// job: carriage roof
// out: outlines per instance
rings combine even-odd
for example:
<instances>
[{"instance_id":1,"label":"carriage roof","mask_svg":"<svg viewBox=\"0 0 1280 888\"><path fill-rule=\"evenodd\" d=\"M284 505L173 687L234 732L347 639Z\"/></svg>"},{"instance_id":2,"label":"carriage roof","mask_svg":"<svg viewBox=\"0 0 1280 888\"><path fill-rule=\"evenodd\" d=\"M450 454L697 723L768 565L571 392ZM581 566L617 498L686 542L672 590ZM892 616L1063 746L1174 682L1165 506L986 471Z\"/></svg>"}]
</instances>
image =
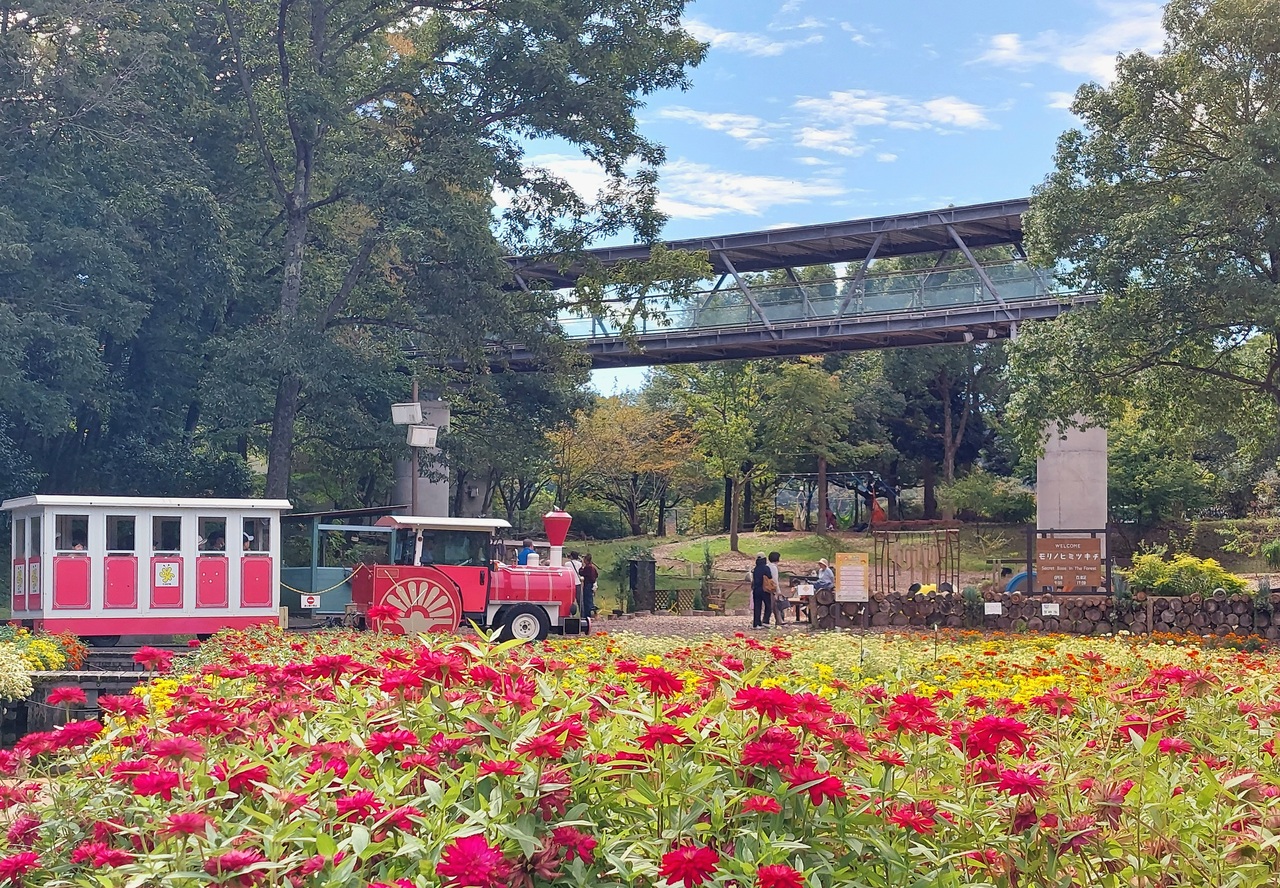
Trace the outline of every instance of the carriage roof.
<instances>
[{"instance_id":1,"label":"carriage roof","mask_svg":"<svg viewBox=\"0 0 1280 888\"><path fill-rule=\"evenodd\" d=\"M258 510L283 512L291 508L289 500L276 499L184 498L38 494L7 500L0 504L0 509L8 511L33 507L44 508L105 508L123 510L145 510L154 509L247 511Z\"/></svg>"},{"instance_id":2,"label":"carriage roof","mask_svg":"<svg viewBox=\"0 0 1280 888\"><path fill-rule=\"evenodd\" d=\"M489 531L511 527L510 523L504 519L486 518L465 518L389 515L378 520L376 525L403 528L441 530L456 530Z\"/></svg>"}]
</instances>

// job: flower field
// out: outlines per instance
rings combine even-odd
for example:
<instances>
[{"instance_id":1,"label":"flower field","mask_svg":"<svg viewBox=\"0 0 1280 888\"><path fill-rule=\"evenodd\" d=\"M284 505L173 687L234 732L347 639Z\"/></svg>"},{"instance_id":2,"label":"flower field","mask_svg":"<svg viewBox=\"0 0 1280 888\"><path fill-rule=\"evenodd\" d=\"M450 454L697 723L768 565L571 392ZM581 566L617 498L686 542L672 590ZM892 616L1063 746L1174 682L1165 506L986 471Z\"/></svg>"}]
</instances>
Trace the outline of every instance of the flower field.
<instances>
[{"instance_id":1,"label":"flower field","mask_svg":"<svg viewBox=\"0 0 1280 888\"><path fill-rule=\"evenodd\" d=\"M1274 758L1280 701L1280 656L1186 643L1056 637L766 636L685 640L597 636L523 647L435 637L418 646L371 634L289 636L263 631L220 635L132 696L102 699L103 718L28 737L0 757L4 827L0 884L45 885L522 886L759 886L1070 886L1274 885L1280 877L1280 774Z\"/></svg>"}]
</instances>

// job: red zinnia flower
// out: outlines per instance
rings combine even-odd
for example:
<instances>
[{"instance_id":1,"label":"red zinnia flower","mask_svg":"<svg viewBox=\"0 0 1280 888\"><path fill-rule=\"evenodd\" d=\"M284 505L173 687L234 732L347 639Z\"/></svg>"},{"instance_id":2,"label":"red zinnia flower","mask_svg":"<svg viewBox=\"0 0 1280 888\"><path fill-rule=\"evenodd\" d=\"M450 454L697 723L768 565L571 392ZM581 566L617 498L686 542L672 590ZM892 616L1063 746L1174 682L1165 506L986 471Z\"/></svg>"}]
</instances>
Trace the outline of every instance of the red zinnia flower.
<instances>
[{"instance_id":1,"label":"red zinnia flower","mask_svg":"<svg viewBox=\"0 0 1280 888\"><path fill-rule=\"evenodd\" d=\"M684 691L684 682L675 674L665 669L658 667L643 667L638 670L636 682L647 688L653 695L662 697L673 696Z\"/></svg>"},{"instance_id":2,"label":"red zinnia flower","mask_svg":"<svg viewBox=\"0 0 1280 888\"><path fill-rule=\"evenodd\" d=\"M781 688L766 688L758 686L748 686L740 689L736 694L731 708L738 711L754 710L766 718L774 720L787 716L796 711L797 706L794 699L790 693Z\"/></svg>"},{"instance_id":3,"label":"red zinnia flower","mask_svg":"<svg viewBox=\"0 0 1280 888\"><path fill-rule=\"evenodd\" d=\"M811 764L803 763L783 769L783 776L791 787L796 788L804 786L809 795L812 804L819 807L826 798L844 797L847 793L840 779L826 772L817 771Z\"/></svg>"},{"instance_id":4,"label":"red zinnia flower","mask_svg":"<svg viewBox=\"0 0 1280 888\"><path fill-rule=\"evenodd\" d=\"M335 803L339 819L349 818L362 820L380 815L383 810L383 806L372 791L364 790L346 796L337 798Z\"/></svg>"},{"instance_id":5,"label":"red zinnia flower","mask_svg":"<svg viewBox=\"0 0 1280 888\"><path fill-rule=\"evenodd\" d=\"M408 747L419 745L419 739L415 733L409 730L400 729L388 731L382 731L371 734L366 744L367 749L373 754L378 755L388 749L398 752Z\"/></svg>"},{"instance_id":6,"label":"red zinnia flower","mask_svg":"<svg viewBox=\"0 0 1280 888\"><path fill-rule=\"evenodd\" d=\"M743 805L743 813L777 814L781 812L781 806L777 799L770 796L756 795L748 798Z\"/></svg>"},{"instance_id":7,"label":"red zinnia flower","mask_svg":"<svg viewBox=\"0 0 1280 888\"><path fill-rule=\"evenodd\" d=\"M506 888L510 869L500 849L489 844L483 834L477 834L456 839L445 847L435 868L437 876L454 888Z\"/></svg>"},{"instance_id":8,"label":"red zinnia flower","mask_svg":"<svg viewBox=\"0 0 1280 888\"><path fill-rule=\"evenodd\" d=\"M205 861L203 868L206 873L213 876L227 876L236 874L255 865L266 861L265 856L256 850L231 850ZM240 884L250 884L266 874L256 872L240 876Z\"/></svg>"},{"instance_id":9,"label":"red zinnia flower","mask_svg":"<svg viewBox=\"0 0 1280 888\"><path fill-rule=\"evenodd\" d=\"M39 836L38 831L42 823L41 818L25 813L20 815L15 819L7 832L6 837L11 846L31 848Z\"/></svg>"},{"instance_id":10,"label":"red zinnia flower","mask_svg":"<svg viewBox=\"0 0 1280 888\"><path fill-rule=\"evenodd\" d=\"M200 761L205 755L206 751L203 745L197 741L186 737L173 737L155 741L150 744L149 751L152 756L161 759L169 759L175 761L187 760Z\"/></svg>"},{"instance_id":11,"label":"red zinnia flower","mask_svg":"<svg viewBox=\"0 0 1280 888\"><path fill-rule=\"evenodd\" d=\"M149 669L161 672L167 671L174 656L173 652L162 650L144 645L134 656L133 661Z\"/></svg>"},{"instance_id":12,"label":"red zinnia flower","mask_svg":"<svg viewBox=\"0 0 1280 888\"><path fill-rule=\"evenodd\" d=\"M757 868L757 888L804 888L804 879L801 873L786 865L768 865Z\"/></svg>"},{"instance_id":13,"label":"red zinnia flower","mask_svg":"<svg viewBox=\"0 0 1280 888\"><path fill-rule=\"evenodd\" d=\"M13 882L18 883L24 874L41 866L41 858L34 852L22 852L17 854L0 858L0 878Z\"/></svg>"},{"instance_id":14,"label":"red zinnia flower","mask_svg":"<svg viewBox=\"0 0 1280 888\"><path fill-rule=\"evenodd\" d=\"M96 867L114 867L123 865L133 862L134 856L126 851L112 848L103 842L87 842L80 845L73 851L70 859L72 863L89 863Z\"/></svg>"},{"instance_id":15,"label":"red zinnia flower","mask_svg":"<svg viewBox=\"0 0 1280 888\"><path fill-rule=\"evenodd\" d=\"M1015 770L1011 769L1002 770L999 775L997 789L1012 796L1020 796L1025 795L1031 798L1040 798L1046 795L1047 782L1033 771L1025 766L1021 766Z\"/></svg>"},{"instance_id":16,"label":"red zinnia flower","mask_svg":"<svg viewBox=\"0 0 1280 888\"><path fill-rule=\"evenodd\" d=\"M920 834L927 834L932 832L935 824L936 806L928 800L923 800L919 802L898 804L893 806L887 818L889 822L905 829L909 829Z\"/></svg>"},{"instance_id":17,"label":"red zinnia flower","mask_svg":"<svg viewBox=\"0 0 1280 888\"><path fill-rule=\"evenodd\" d=\"M720 859L718 853L709 847L687 844L677 846L663 856L658 874L672 884L681 883L687 888L693 888L709 880L716 870Z\"/></svg>"},{"instance_id":18,"label":"red zinnia flower","mask_svg":"<svg viewBox=\"0 0 1280 888\"><path fill-rule=\"evenodd\" d=\"M522 742L514 748L517 755L526 755L533 758L559 759L563 754L565 745L559 740L545 734L539 734Z\"/></svg>"},{"instance_id":19,"label":"red zinnia flower","mask_svg":"<svg viewBox=\"0 0 1280 888\"><path fill-rule=\"evenodd\" d=\"M675 725L664 723L648 725L645 730L638 738L638 742L642 749L650 752L656 745L683 745L691 742L689 737L683 728Z\"/></svg>"},{"instance_id":20,"label":"red zinnia flower","mask_svg":"<svg viewBox=\"0 0 1280 888\"><path fill-rule=\"evenodd\" d=\"M135 795L144 796L158 795L166 801L172 801L172 790L181 784L178 772L162 769L152 771L136 775L131 782Z\"/></svg>"},{"instance_id":21,"label":"red zinnia flower","mask_svg":"<svg viewBox=\"0 0 1280 888\"><path fill-rule=\"evenodd\" d=\"M1051 715L1060 716L1070 716L1074 710L1074 699L1068 692L1056 687L1042 695L1031 697L1030 702L1034 705L1039 706Z\"/></svg>"},{"instance_id":22,"label":"red zinnia flower","mask_svg":"<svg viewBox=\"0 0 1280 888\"><path fill-rule=\"evenodd\" d=\"M523 766L520 762L512 760L503 760L499 761L485 761L481 765L478 772L481 777L493 774L504 776L515 776L521 773Z\"/></svg>"},{"instance_id":23,"label":"red zinnia flower","mask_svg":"<svg viewBox=\"0 0 1280 888\"><path fill-rule=\"evenodd\" d=\"M51 706L77 704L87 704L87 697L81 688L74 686L61 686L51 690L47 696L46 703Z\"/></svg>"},{"instance_id":24,"label":"red zinnia flower","mask_svg":"<svg viewBox=\"0 0 1280 888\"><path fill-rule=\"evenodd\" d=\"M1186 754L1191 752L1193 748L1191 743L1184 738L1172 737L1164 737L1160 739L1158 746L1161 753L1168 754Z\"/></svg>"},{"instance_id":25,"label":"red zinnia flower","mask_svg":"<svg viewBox=\"0 0 1280 888\"><path fill-rule=\"evenodd\" d=\"M875 756L875 760L881 764L894 767L905 767L907 763L904 757L897 751L885 749L878 752Z\"/></svg>"},{"instance_id":26,"label":"red zinnia flower","mask_svg":"<svg viewBox=\"0 0 1280 888\"><path fill-rule=\"evenodd\" d=\"M576 858L581 859L584 863L589 864L593 862L593 852L598 843L594 837L569 826L553 828L552 834L554 841L565 849L565 862L571 862Z\"/></svg>"},{"instance_id":27,"label":"red zinnia flower","mask_svg":"<svg viewBox=\"0 0 1280 888\"><path fill-rule=\"evenodd\" d=\"M379 623L384 621L391 622L396 622L403 616L403 612L394 606L384 603L369 607L366 613L367 618L374 623Z\"/></svg>"},{"instance_id":28,"label":"red zinnia flower","mask_svg":"<svg viewBox=\"0 0 1280 888\"><path fill-rule=\"evenodd\" d=\"M205 814L197 812L182 812L169 815L165 822L165 826L159 831L164 835L175 835L182 834L191 835L204 833L207 826L213 822L213 818Z\"/></svg>"}]
</instances>

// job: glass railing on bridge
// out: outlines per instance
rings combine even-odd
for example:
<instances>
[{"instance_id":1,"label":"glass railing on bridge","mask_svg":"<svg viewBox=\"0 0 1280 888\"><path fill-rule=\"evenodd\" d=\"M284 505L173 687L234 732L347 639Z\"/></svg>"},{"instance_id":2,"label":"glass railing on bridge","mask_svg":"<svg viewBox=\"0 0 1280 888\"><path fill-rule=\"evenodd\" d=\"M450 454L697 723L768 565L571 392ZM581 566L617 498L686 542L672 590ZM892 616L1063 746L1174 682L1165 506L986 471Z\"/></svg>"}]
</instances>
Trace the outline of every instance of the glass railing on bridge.
<instances>
[{"instance_id":1,"label":"glass railing on bridge","mask_svg":"<svg viewBox=\"0 0 1280 888\"><path fill-rule=\"evenodd\" d=\"M853 275L830 280L772 283L747 282L745 291L729 279L674 303L666 296L660 310L651 305L650 318L636 317L634 332L638 334L762 326L761 313L771 325L808 324L871 317L994 306L998 303L977 271L968 265L865 276L861 281ZM984 266L983 270L1004 303L1053 298L1056 292L1052 273L1020 261ZM609 305L601 317L581 317L568 312L559 319L567 336L585 339L619 336L635 304L619 304L614 312Z\"/></svg>"}]
</instances>

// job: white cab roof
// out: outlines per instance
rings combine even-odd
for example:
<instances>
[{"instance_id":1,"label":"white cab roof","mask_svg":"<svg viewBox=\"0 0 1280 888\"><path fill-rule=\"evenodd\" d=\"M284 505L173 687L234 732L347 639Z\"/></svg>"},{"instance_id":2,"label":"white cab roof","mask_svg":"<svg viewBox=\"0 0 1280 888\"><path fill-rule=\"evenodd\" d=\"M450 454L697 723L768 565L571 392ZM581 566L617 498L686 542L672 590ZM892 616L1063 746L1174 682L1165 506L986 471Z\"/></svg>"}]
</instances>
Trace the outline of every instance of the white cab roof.
<instances>
[{"instance_id":1,"label":"white cab roof","mask_svg":"<svg viewBox=\"0 0 1280 888\"><path fill-rule=\"evenodd\" d=\"M127 510L158 509L201 509L225 511L244 511L257 510L288 511L291 507L289 500L249 499L188 498L100 496L33 495L7 500L0 504L0 509L8 511L28 507L77 508L109 508Z\"/></svg>"},{"instance_id":2,"label":"white cab roof","mask_svg":"<svg viewBox=\"0 0 1280 888\"><path fill-rule=\"evenodd\" d=\"M376 525L418 529L491 531L503 528L510 528L511 524L504 519L486 518L458 518L390 515L379 519Z\"/></svg>"}]
</instances>

